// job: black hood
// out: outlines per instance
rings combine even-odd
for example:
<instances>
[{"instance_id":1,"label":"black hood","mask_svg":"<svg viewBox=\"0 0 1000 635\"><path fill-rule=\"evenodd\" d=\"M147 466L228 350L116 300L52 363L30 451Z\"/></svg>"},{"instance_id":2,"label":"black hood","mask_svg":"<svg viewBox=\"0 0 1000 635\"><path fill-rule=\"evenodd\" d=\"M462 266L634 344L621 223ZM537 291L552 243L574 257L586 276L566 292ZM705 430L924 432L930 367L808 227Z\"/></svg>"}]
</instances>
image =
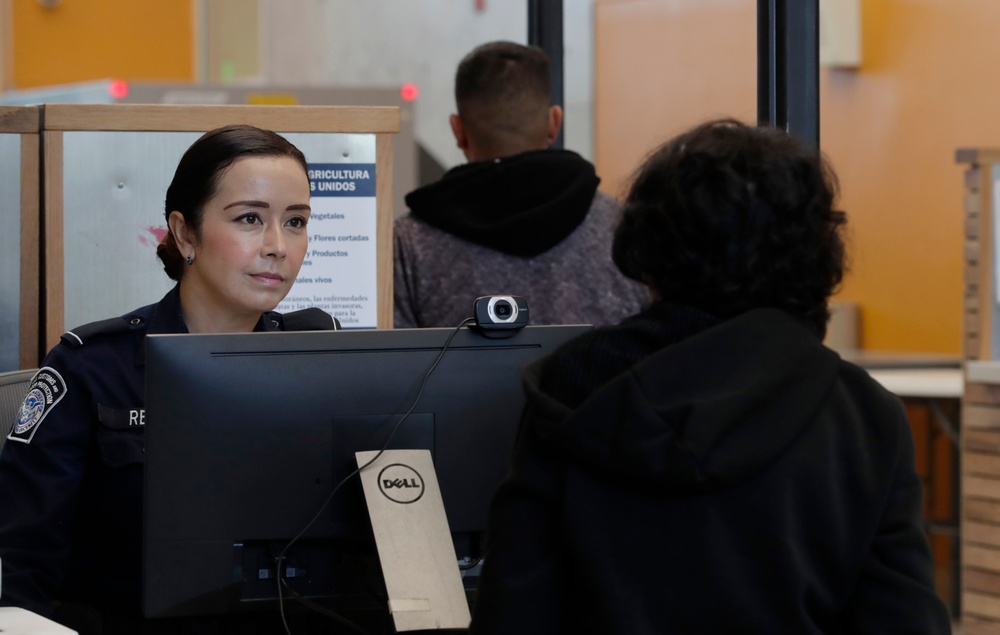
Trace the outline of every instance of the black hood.
<instances>
[{"instance_id":1,"label":"black hood","mask_svg":"<svg viewBox=\"0 0 1000 635\"><path fill-rule=\"evenodd\" d=\"M601 386L576 407L566 405L543 390L553 372L566 374L581 360L570 358L543 360L528 368L525 378L528 401L540 438L558 452L571 456L573 461L635 489L680 492L708 491L740 482L759 472L776 459L814 418L835 383L841 359L796 319L778 310L761 309L720 323L654 352Z\"/></svg>"},{"instance_id":2,"label":"black hood","mask_svg":"<svg viewBox=\"0 0 1000 635\"><path fill-rule=\"evenodd\" d=\"M599 183L593 165L574 152L563 150L540 150L489 161L473 162L451 169L438 181L409 193L405 199L412 214L424 222L464 239L511 255L531 257L545 252L566 238L586 217Z\"/></svg>"}]
</instances>

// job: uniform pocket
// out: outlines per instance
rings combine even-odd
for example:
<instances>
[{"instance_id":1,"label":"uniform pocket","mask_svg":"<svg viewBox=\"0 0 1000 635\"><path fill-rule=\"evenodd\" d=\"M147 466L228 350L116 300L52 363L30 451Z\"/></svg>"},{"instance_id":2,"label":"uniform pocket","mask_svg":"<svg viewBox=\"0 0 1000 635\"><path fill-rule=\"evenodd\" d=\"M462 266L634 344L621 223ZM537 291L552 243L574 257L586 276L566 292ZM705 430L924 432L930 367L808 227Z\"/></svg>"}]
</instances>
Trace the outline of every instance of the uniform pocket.
<instances>
[{"instance_id":1,"label":"uniform pocket","mask_svg":"<svg viewBox=\"0 0 1000 635\"><path fill-rule=\"evenodd\" d=\"M98 412L101 425L99 429L97 442L102 460L108 467L115 469L144 462L144 408L119 409L98 405Z\"/></svg>"}]
</instances>

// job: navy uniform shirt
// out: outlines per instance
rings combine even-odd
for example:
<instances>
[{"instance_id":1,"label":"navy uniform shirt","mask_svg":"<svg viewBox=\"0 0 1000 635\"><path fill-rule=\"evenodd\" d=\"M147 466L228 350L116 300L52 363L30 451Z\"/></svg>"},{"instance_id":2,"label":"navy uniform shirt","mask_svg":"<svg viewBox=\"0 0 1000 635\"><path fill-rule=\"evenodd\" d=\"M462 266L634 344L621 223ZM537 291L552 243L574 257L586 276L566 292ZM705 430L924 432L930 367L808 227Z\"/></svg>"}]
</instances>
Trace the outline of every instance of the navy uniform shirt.
<instances>
[{"instance_id":1,"label":"navy uniform shirt","mask_svg":"<svg viewBox=\"0 0 1000 635\"><path fill-rule=\"evenodd\" d=\"M158 303L109 320L93 323L66 333L46 357L30 385L22 410L0 454L0 557L2 561L2 604L22 607L52 617L54 601L80 602L104 610L138 614L140 606L144 407L144 335L188 332L180 312L179 291L177 286ZM335 320L317 308L283 315L273 312L263 314L254 331L336 329Z\"/></svg>"}]
</instances>

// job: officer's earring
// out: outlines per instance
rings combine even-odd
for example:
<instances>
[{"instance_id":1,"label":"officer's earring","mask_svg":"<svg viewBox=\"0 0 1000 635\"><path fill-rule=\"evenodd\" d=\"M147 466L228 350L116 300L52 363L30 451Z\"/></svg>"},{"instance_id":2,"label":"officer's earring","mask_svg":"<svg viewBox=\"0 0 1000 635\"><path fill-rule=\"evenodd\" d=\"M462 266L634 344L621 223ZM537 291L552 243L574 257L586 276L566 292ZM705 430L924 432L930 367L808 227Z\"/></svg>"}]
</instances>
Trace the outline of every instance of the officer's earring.
<instances>
[{"instance_id":1,"label":"officer's earring","mask_svg":"<svg viewBox=\"0 0 1000 635\"><path fill-rule=\"evenodd\" d=\"M193 263L193 256L189 255L186 258L186 262L188 265L192 265Z\"/></svg>"}]
</instances>

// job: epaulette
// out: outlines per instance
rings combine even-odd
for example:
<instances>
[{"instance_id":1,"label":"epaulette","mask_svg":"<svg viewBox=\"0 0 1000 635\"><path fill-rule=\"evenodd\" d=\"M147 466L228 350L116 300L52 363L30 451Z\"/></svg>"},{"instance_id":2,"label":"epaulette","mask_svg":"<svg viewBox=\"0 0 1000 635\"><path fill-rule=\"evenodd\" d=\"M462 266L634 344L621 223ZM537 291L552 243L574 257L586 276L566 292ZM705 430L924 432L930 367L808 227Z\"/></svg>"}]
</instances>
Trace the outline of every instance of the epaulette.
<instances>
[{"instance_id":1,"label":"epaulette","mask_svg":"<svg viewBox=\"0 0 1000 635\"><path fill-rule=\"evenodd\" d=\"M93 322L77 327L66 332L61 337L61 342L73 348L79 348L96 336L105 335L111 335L125 333L145 325L145 319L137 315L127 315Z\"/></svg>"},{"instance_id":2,"label":"epaulette","mask_svg":"<svg viewBox=\"0 0 1000 635\"><path fill-rule=\"evenodd\" d=\"M331 330L340 330L341 328L339 321L323 310L315 307L308 308L287 313L282 315L283 323L283 330L288 331Z\"/></svg>"}]
</instances>

